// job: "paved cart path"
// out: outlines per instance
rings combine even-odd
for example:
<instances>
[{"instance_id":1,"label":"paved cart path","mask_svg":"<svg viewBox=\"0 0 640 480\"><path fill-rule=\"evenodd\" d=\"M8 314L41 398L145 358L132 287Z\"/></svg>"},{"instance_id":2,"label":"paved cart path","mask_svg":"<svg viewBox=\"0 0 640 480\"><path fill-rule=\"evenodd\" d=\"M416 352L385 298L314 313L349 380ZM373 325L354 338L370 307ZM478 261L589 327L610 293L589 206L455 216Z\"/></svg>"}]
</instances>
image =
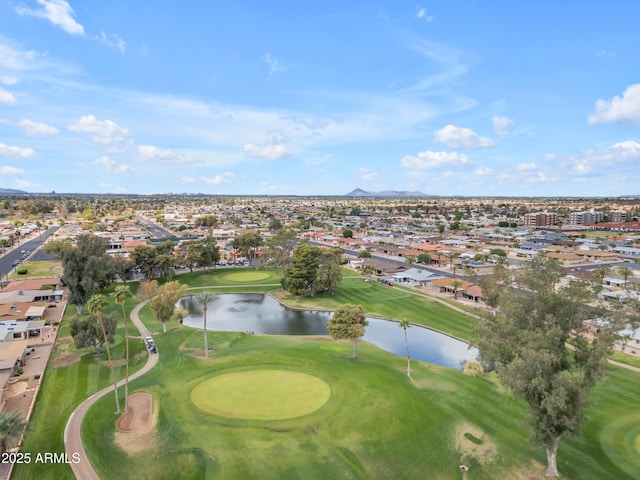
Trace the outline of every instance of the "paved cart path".
<instances>
[{"instance_id":1,"label":"paved cart path","mask_svg":"<svg viewBox=\"0 0 640 480\"><path fill-rule=\"evenodd\" d=\"M81 427L84 417L91 406L105 395L113 394L113 385L110 385L91 396L81 403L71 414L65 428L64 435L65 450L69 459L72 460L74 454L79 457L79 463L69 463L76 478L82 480L101 480L88 459L82 442L81 433ZM131 319L138 330L143 337L150 334L139 317L139 311L147 302L143 302L135 307L131 312ZM148 361L140 370L129 376L129 380L131 381L145 374L155 366L159 358L159 354L149 354ZM124 385L124 378L116 383L118 387Z\"/></svg>"}]
</instances>

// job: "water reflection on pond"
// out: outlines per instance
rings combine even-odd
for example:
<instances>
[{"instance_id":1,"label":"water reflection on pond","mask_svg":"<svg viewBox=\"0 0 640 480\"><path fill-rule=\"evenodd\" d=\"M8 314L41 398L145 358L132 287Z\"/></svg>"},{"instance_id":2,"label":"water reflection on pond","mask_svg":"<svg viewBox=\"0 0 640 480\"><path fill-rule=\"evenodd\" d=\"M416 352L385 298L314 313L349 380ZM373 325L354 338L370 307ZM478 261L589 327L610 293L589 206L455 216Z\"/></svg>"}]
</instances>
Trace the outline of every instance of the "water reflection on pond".
<instances>
[{"instance_id":1,"label":"water reflection on pond","mask_svg":"<svg viewBox=\"0 0 640 480\"><path fill-rule=\"evenodd\" d=\"M330 312L307 311L293 310L286 307L269 295L259 294L220 294L208 304L207 315L207 329L213 331L251 331L257 334L297 335L328 335L327 325L331 316ZM471 348L464 342L426 328L413 325L407 333L411 358L453 368L461 369L465 361L477 357L478 353L477 349ZM381 319L368 317L369 323L362 339L396 355L405 356L404 332L397 322ZM180 307L188 311L189 315L184 319L183 324L195 328L203 328L202 307L193 296L182 298L179 302Z\"/></svg>"}]
</instances>

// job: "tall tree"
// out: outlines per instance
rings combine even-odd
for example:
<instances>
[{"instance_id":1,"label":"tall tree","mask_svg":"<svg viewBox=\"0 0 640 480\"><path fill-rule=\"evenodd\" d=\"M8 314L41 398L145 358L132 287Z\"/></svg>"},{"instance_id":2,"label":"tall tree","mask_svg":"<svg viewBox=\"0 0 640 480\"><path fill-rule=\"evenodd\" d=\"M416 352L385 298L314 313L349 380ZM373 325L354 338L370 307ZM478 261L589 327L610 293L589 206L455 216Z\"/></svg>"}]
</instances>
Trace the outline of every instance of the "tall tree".
<instances>
[{"instance_id":1,"label":"tall tree","mask_svg":"<svg viewBox=\"0 0 640 480\"><path fill-rule=\"evenodd\" d=\"M198 261L199 265L203 267L214 267L219 262L220 258L220 250L215 239L211 236L206 237L199 241L198 250L199 254Z\"/></svg>"},{"instance_id":2,"label":"tall tree","mask_svg":"<svg viewBox=\"0 0 640 480\"><path fill-rule=\"evenodd\" d=\"M406 319L402 319L399 324L400 327L403 328L404 332L404 336L405 344L407 355L407 374L410 378L411 376L410 357L410 353L408 345L407 330L407 329L411 327L411 323L407 320Z\"/></svg>"},{"instance_id":3,"label":"tall tree","mask_svg":"<svg viewBox=\"0 0 640 480\"><path fill-rule=\"evenodd\" d=\"M70 323L71 335L74 341L75 347L79 349L91 347L95 349L98 356L102 356L102 349L104 345L104 338L98 318L93 315L89 315L89 317L83 320L78 317L73 317ZM107 335L108 341L113 344L115 332L117 325L117 316L113 314L102 319Z\"/></svg>"},{"instance_id":4,"label":"tall tree","mask_svg":"<svg viewBox=\"0 0 640 480\"><path fill-rule=\"evenodd\" d=\"M203 322L204 344L204 349L205 358L208 357L209 347L208 349L207 326L207 314L208 304L212 302L215 298L214 294L208 292L204 292L196 295L196 299L201 306L203 311Z\"/></svg>"},{"instance_id":5,"label":"tall tree","mask_svg":"<svg viewBox=\"0 0 640 480\"><path fill-rule=\"evenodd\" d=\"M284 284L286 289L294 295L313 294L312 287L314 283L320 263L321 252L319 248L311 246L307 243L303 243L295 250L291 264L284 271Z\"/></svg>"},{"instance_id":6,"label":"tall tree","mask_svg":"<svg viewBox=\"0 0 640 480\"><path fill-rule=\"evenodd\" d=\"M122 280L125 285L129 279L130 281L133 277L133 270L135 266L133 262L127 258L118 256L113 258L113 266L115 275Z\"/></svg>"},{"instance_id":7,"label":"tall tree","mask_svg":"<svg viewBox=\"0 0 640 480\"><path fill-rule=\"evenodd\" d=\"M264 264L271 267L280 268L285 268L290 265L292 260L291 255L298 243L295 230L283 229L281 230L277 230L273 236L267 240L267 249L261 258Z\"/></svg>"},{"instance_id":8,"label":"tall tree","mask_svg":"<svg viewBox=\"0 0 640 480\"><path fill-rule=\"evenodd\" d=\"M535 440L545 447L547 456L547 476L558 476L557 463L557 447L562 436L577 434L585 420L584 412L589 390L604 373L608 355L623 326L622 317L614 310L603 311L585 307L584 302L591 298L587 285L577 281L561 286L560 279L565 274L557 262L544 258L536 258L525 268L517 272L501 269L499 280L491 283L492 291L491 302L500 309L495 315L485 315L478 323L476 329L477 344L484 359L496 364L500 381L525 400L529 407ZM598 320L599 332L592 340L587 334L585 324L586 320ZM566 345L570 338L575 348L568 349Z\"/></svg>"},{"instance_id":9,"label":"tall tree","mask_svg":"<svg viewBox=\"0 0 640 480\"><path fill-rule=\"evenodd\" d=\"M78 237L76 247L65 248L61 253L63 271L62 279L69 288L71 303L75 304L79 315L83 312L85 302L97 291L109 285L113 277L113 264L112 259L106 252L108 245L107 240L93 235L83 235Z\"/></svg>"},{"instance_id":10,"label":"tall tree","mask_svg":"<svg viewBox=\"0 0 640 480\"><path fill-rule=\"evenodd\" d=\"M618 269L618 273L623 276L624 282L624 287L626 290L628 278L633 275L633 274L632 270L627 267L623 267Z\"/></svg>"},{"instance_id":11,"label":"tall tree","mask_svg":"<svg viewBox=\"0 0 640 480\"><path fill-rule=\"evenodd\" d=\"M109 341L102 316L102 311L108 304L107 298L102 294L94 294L87 302L87 308L91 314L97 317L102 331L108 359L112 382L114 387L115 399L117 411L120 414L120 406L117 387L115 378L115 374L110 352Z\"/></svg>"},{"instance_id":12,"label":"tall tree","mask_svg":"<svg viewBox=\"0 0 640 480\"><path fill-rule=\"evenodd\" d=\"M237 251L243 256L249 259L250 262L256 255L256 249L263 245L264 241L261 235L257 233L246 233L238 236L233 239L232 244L233 248Z\"/></svg>"},{"instance_id":13,"label":"tall tree","mask_svg":"<svg viewBox=\"0 0 640 480\"><path fill-rule=\"evenodd\" d=\"M341 268L341 261L343 250L339 248L333 248L329 250L321 250L319 261L319 267L316 273L316 276L312 285L313 292L327 292L332 295L335 287L342 279Z\"/></svg>"},{"instance_id":14,"label":"tall tree","mask_svg":"<svg viewBox=\"0 0 640 480\"><path fill-rule=\"evenodd\" d=\"M354 346L353 357L356 358L358 351L358 339L364 335L366 326L368 325L362 305L344 304L337 307L333 315L328 324L328 329L331 335L335 339L348 339L353 340Z\"/></svg>"},{"instance_id":15,"label":"tall tree","mask_svg":"<svg viewBox=\"0 0 640 480\"><path fill-rule=\"evenodd\" d=\"M0 454L7 452L9 446L14 444L20 438L29 423L16 411L9 412L5 411L0 411Z\"/></svg>"},{"instance_id":16,"label":"tall tree","mask_svg":"<svg viewBox=\"0 0 640 480\"><path fill-rule=\"evenodd\" d=\"M128 411L128 392L129 370L129 346L128 323L128 317L125 308L126 299L131 297L131 291L127 285L117 285L112 294L114 299L117 304L121 305L123 320L124 320L125 336L125 377L124 400L124 408L125 412Z\"/></svg>"},{"instance_id":17,"label":"tall tree","mask_svg":"<svg viewBox=\"0 0 640 480\"><path fill-rule=\"evenodd\" d=\"M158 254L156 248L152 246L140 245L134 248L130 253L130 258L140 270L144 277L149 280L155 276L156 258Z\"/></svg>"},{"instance_id":18,"label":"tall tree","mask_svg":"<svg viewBox=\"0 0 640 480\"><path fill-rule=\"evenodd\" d=\"M156 319L162 323L164 333L167 333L167 323L173 318L175 318L176 308L176 303L188 288L187 285L182 285L177 281L168 282L160 286L156 280L151 281L141 284L141 293L144 300L148 300L151 309Z\"/></svg>"}]
</instances>

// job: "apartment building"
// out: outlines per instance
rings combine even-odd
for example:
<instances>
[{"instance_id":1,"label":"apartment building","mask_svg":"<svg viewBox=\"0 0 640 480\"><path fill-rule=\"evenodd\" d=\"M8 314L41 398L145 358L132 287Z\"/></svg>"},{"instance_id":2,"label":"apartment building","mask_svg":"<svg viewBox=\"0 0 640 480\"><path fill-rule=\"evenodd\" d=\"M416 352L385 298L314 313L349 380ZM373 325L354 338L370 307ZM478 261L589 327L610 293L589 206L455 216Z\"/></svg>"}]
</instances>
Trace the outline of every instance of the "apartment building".
<instances>
[{"instance_id":1,"label":"apartment building","mask_svg":"<svg viewBox=\"0 0 640 480\"><path fill-rule=\"evenodd\" d=\"M557 223L557 216L555 213L551 213L544 211L546 212L529 213L524 215L524 227L551 227Z\"/></svg>"}]
</instances>

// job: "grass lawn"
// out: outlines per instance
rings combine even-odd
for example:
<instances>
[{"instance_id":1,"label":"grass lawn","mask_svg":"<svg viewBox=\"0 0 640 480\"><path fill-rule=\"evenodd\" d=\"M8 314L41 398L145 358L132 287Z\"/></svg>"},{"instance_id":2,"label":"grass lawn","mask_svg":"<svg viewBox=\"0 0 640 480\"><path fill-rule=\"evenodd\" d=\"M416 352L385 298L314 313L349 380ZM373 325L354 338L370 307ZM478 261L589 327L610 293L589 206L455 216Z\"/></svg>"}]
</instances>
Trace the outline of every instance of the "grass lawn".
<instances>
[{"instance_id":1,"label":"grass lawn","mask_svg":"<svg viewBox=\"0 0 640 480\"><path fill-rule=\"evenodd\" d=\"M405 374L406 360L362 342L358 359L351 359L352 343L302 337L247 335L240 333L210 332L211 358L201 357L202 333L174 323L166 335L147 307L142 309L141 318L153 333L160 352L159 364L150 373L131 383L131 390L152 392L158 416L156 442L152 449L128 455L115 443L113 394L106 396L93 407L83 425L83 437L90 459L102 478L211 479L417 478L460 479L459 464L470 465L469 479L544 478L544 449L530 445L526 406L507 392L491 374L483 378L468 378L458 371L418 362L412 362L413 383ZM635 479L640 468L639 420L635 407L640 401L639 374L612 367L606 386L598 386L592 393L584 436L562 440L558 454L558 466L565 479ZM469 338L473 322L467 316L401 290L361 279L343 281L334 295L300 299L274 289L280 275L267 270L242 270L271 275L255 279L256 287L242 287L248 276L233 277L241 269L223 269L177 276L180 281L196 287L211 286L211 291L273 291L293 306L332 309L345 302L364 304L367 313L422 323L463 338ZM64 360L77 353L67 340L57 344L22 450L34 456L39 452L63 452L63 429L70 412L87 397L109 383L109 369L97 362L90 351L66 366ZM269 420L207 413L194 404L193 398L214 396L220 385L208 385L209 380L225 377L238 385L264 375L262 385L242 392L240 387L226 386L236 396L230 406L258 409L270 402L291 413L293 407L281 401L283 395L274 372L287 372L317 379L331 390L327 401L292 418ZM13 479L71 479L71 470L66 465L34 464L15 468ZM141 340L130 342L139 368L147 353ZM122 326L112 351L116 359L123 358ZM59 335L68 334L68 321L64 322ZM127 304L128 312L137 302L132 298ZM104 313L120 310L115 304ZM71 305L65 319L75 310Z\"/></svg>"},{"instance_id":2,"label":"grass lawn","mask_svg":"<svg viewBox=\"0 0 640 480\"><path fill-rule=\"evenodd\" d=\"M298 417L308 414L322 407L330 397L331 391L327 383L314 376L285 369L279 370L262 369L229 373L212 377L198 384L192 391L191 400L196 407L205 412L225 417L258 420L279 420Z\"/></svg>"},{"instance_id":3,"label":"grass lawn","mask_svg":"<svg viewBox=\"0 0 640 480\"><path fill-rule=\"evenodd\" d=\"M63 270L60 260L52 260L50 261L30 261L20 264L9 277L10 280L13 280L29 278L52 278L56 275L62 276ZM21 275L17 274L17 270L21 270L23 269L27 269L27 274Z\"/></svg>"},{"instance_id":4,"label":"grass lawn","mask_svg":"<svg viewBox=\"0 0 640 480\"><path fill-rule=\"evenodd\" d=\"M113 398L106 397L93 408L84 426L85 443L101 478L231 479L420 478L459 479L458 464L469 464L474 479L544 478L544 452L529 443L530 429L525 425L526 409L522 402L509 395L491 376L481 379L467 377L457 371L416 362L412 369L415 384L408 379L403 368L405 361L369 345L362 345L358 359L351 359L351 344L292 337L247 335L221 332L210 334L210 343L215 352L208 360L191 355L201 349L201 333L182 327L155 337L162 356L155 370L134 383L135 390L152 392L159 415L157 442L151 450L125 456L113 440L114 421ZM562 441L559 453L559 469L566 479L634 478L640 464L636 449L637 413L629 406L640 400L640 387L627 385L629 381L637 383L637 375L616 369L611 372L609 386L595 389L585 436ZM287 372L297 372L321 379L331 387L331 396L324 406L301 417L278 420L243 419L205 413L192 402L203 382L229 375L254 375L256 371L281 372L286 366ZM268 386L261 394L242 399L245 405L269 401Z\"/></svg>"}]
</instances>

